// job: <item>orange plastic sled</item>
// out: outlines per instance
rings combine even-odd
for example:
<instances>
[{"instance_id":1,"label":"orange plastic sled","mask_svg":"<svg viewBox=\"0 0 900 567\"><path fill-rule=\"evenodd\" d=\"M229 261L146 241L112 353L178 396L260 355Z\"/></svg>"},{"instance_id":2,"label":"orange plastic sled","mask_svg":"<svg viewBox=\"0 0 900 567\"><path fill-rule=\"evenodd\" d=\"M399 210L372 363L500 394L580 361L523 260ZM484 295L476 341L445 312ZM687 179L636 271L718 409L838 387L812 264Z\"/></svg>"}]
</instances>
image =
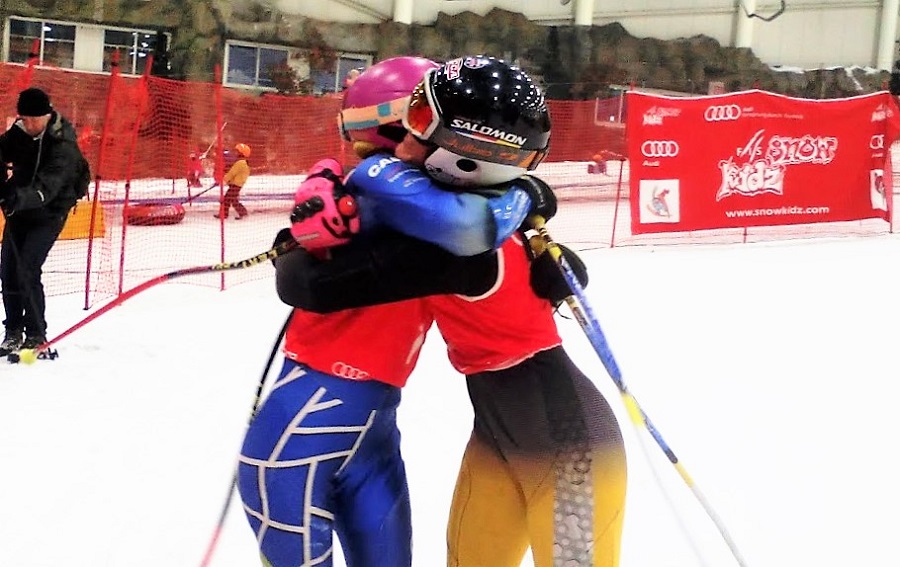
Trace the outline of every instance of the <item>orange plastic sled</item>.
<instances>
[{"instance_id":1,"label":"orange plastic sled","mask_svg":"<svg viewBox=\"0 0 900 567\"><path fill-rule=\"evenodd\" d=\"M171 225L180 223L185 218L185 210L181 203L176 203L148 202L144 203L131 204L126 207L124 213L125 220L129 225L146 226Z\"/></svg>"}]
</instances>

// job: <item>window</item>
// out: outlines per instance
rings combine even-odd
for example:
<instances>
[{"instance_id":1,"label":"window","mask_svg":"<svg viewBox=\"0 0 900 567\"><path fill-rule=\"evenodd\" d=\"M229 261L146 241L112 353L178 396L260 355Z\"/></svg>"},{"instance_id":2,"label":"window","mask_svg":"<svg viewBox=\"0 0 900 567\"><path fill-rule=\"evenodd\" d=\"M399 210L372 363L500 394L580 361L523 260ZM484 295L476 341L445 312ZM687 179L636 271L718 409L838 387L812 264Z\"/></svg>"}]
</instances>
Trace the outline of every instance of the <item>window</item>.
<instances>
[{"instance_id":1,"label":"window","mask_svg":"<svg viewBox=\"0 0 900 567\"><path fill-rule=\"evenodd\" d=\"M15 63L26 63L32 53L33 46L37 43L37 55L42 64L56 66L62 68L74 68L76 26L54 22L46 21L25 20L16 18L9 18L9 46L8 61Z\"/></svg>"},{"instance_id":2,"label":"window","mask_svg":"<svg viewBox=\"0 0 900 567\"><path fill-rule=\"evenodd\" d=\"M341 54L337 62L337 82L334 90L339 91L345 88L344 82L349 72L354 69L363 70L371 65L371 56L358 54Z\"/></svg>"},{"instance_id":3,"label":"window","mask_svg":"<svg viewBox=\"0 0 900 567\"><path fill-rule=\"evenodd\" d=\"M287 65L289 52L288 48L280 48L233 43L229 42L226 47L226 84L266 88L270 89L275 87L272 77L272 72L275 68Z\"/></svg>"},{"instance_id":4,"label":"window","mask_svg":"<svg viewBox=\"0 0 900 567\"><path fill-rule=\"evenodd\" d=\"M313 69L310 74L310 78L313 83L313 93L321 95L327 93L339 92L345 88L344 82L350 70L357 69L361 71L371 65L371 56L362 54L341 53L336 56L333 70L329 70Z\"/></svg>"},{"instance_id":5,"label":"window","mask_svg":"<svg viewBox=\"0 0 900 567\"><path fill-rule=\"evenodd\" d=\"M120 71L127 74L143 74L145 70L148 59L155 51L158 34L142 31L105 29L104 33L103 48L103 71L111 72L113 59L118 53L118 63ZM162 46L164 51L166 46Z\"/></svg>"},{"instance_id":6,"label":"window","mask_svg":"<svg viewBox=\"0 0 900 567\"><path fill-rule=\"evenodd\" d=\"M292 91L319 95L342 90L345 77L352 68L363 69L371 64L372 56L364 54L341 53L336 55L333 63L329 60L329 65L334 67L327 69L311 68L309 60L310 50L232 41L226 42L226 74L224 81L226 85L274 90L279 88L286 90L284 79L285 70L294 76L296 84Z\"/></svg>"},{"instance_id":7,"label":"window","mask_svg":"<svg viewBox=\"0 0 900 567\"><path fill-rule=\"evenodd\" d=\"M120 71L124 74L142 74L151 55L155 54L157 43L162 42L161 48L164 53L168 46L168 34L161 31L102 26L98 25L10 17L8 21L9 39L7 46L6 60L11 63L27 63L31 55L36 55L40 65L87 71L110 72L113 59L117 54Z\"/></svg>"},{"instance_id":8,"label":"window","mask_svg":"<svg viewBox=\"0 0 900 567\"><path fill-rule=\"evenodd\" d=\"M10 19L9 32L9 50L8 61L16 63L26 63L30 57L33 45L35 40L39 40L42 36L42 23L35 21L26 21L15 19Z\"/></svg>"}]
</instances>

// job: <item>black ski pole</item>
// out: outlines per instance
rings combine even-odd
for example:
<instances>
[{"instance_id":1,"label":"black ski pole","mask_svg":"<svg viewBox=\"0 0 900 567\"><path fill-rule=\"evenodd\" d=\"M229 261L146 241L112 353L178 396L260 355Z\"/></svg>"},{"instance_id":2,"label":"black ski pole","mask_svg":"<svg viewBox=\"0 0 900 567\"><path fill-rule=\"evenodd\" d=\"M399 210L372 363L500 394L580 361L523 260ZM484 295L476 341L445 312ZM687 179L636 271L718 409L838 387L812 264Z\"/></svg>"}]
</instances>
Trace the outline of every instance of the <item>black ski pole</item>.
<instances>
[{"instance_id":1,"label":"black ski pole","mask_svg":"<svg viewBox=\"0 0 900 567\"><path fill-rule=\"evenodd\" d=\"M40 353L47 351L50 347L98 317L132 297L158 284L180 277L208 272L219 272L247 268L255 266L285 254L297 247L298 243L294 240L287 240L264 252L244 260L180 269L153 278L121 294L109 303L103 306L60 334L33 349L24 349L18 353L21 359L31 361L35 360Z\"/></svg>"}]
</instances>

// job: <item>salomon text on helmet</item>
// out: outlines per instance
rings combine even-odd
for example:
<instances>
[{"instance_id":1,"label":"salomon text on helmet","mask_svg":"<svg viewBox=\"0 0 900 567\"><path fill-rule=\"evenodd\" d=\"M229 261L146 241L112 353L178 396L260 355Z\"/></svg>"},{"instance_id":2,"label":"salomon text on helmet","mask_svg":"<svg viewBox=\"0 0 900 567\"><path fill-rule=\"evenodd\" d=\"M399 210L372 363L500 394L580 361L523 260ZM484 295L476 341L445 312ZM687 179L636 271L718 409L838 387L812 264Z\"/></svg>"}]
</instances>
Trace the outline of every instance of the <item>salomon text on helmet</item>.
<instances>
[{"instance_id":1,"label":"salomon text on helmet","mask_svg":"<svg viewBox=\"0 0 900 567\"><path fill-rule=\"evenodd\" d=\"M438 67L437 63L421 57L404 56L387 59L368 68L356 78L344 94L342 110L339 116L339 126L344 137L349 141L368 144L372 147L393 150L402 140L405 135L401 120L413 88L420 82L427 71Z\"/></svg>"},{"instance_id":2,"label":"salomon text on helmet","mask_svg":"<svg viewBox=\"0 0 900 567\"><path fill-rule=\"evenodd\" d=\"M423 81L414 90L404 117L404 126L421 141L438 146L427 159L425 166L431 176L440 181L455 185L490 185L508 182L537 167L548 151L551 130L549 113L542 92L525 72L498 59L486 56L472 56L449 61L438 69L427 73Z\"/></svg>"}]
</instances>

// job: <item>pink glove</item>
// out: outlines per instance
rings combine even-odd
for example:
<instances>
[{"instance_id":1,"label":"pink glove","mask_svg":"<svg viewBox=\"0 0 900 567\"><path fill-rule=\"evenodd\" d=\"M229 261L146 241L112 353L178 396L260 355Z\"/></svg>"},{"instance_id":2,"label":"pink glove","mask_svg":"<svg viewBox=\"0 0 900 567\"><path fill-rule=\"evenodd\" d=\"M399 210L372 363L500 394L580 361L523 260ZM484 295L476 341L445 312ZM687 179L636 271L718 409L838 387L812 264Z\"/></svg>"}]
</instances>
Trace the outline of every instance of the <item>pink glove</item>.
<instances>
[{"instance_id":1,"label":"pink glove","mask_svg":"<svg viewBox=\"0 0 900 567\"><path fill-rule=\"evenodd\" d=\"M343 174L343 169L337 161L331 158L318 161L311 169L306 179L295 192L295 206L291 215L291 233L300 245L309 250L329 248L348 242L351 236L359 231L360 225L358 206L355 199L346 192L340 178Z\"/></svg>"}]
</instances>

